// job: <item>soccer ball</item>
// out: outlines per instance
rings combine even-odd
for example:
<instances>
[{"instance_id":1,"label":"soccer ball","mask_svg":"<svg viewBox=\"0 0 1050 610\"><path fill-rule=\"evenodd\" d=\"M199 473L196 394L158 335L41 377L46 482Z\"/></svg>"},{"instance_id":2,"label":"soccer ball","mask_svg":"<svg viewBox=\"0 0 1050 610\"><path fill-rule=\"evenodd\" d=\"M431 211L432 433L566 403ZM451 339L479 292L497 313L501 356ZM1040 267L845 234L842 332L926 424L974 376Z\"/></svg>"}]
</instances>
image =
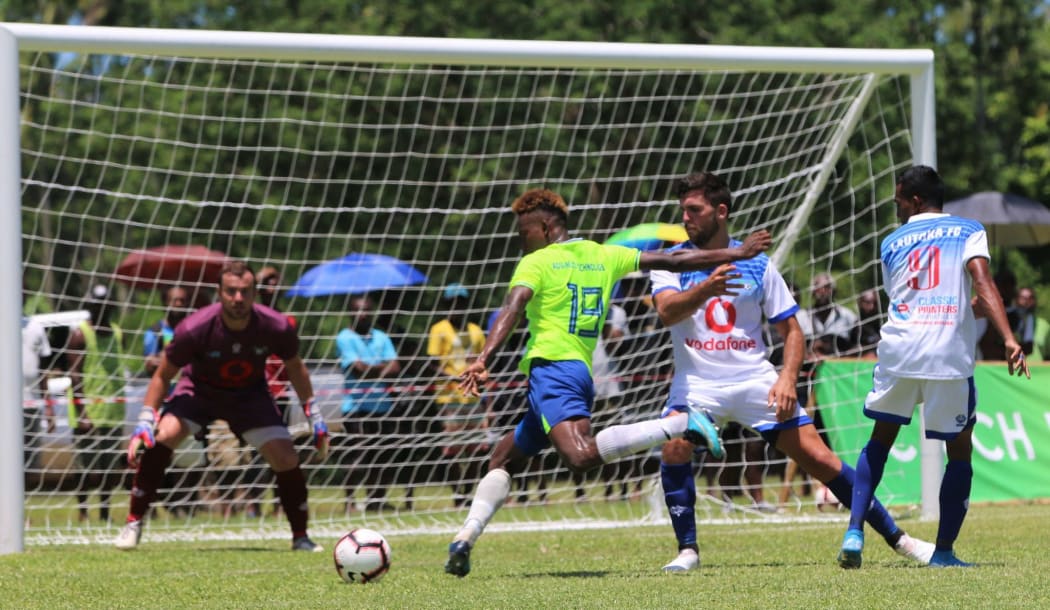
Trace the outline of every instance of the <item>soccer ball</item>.
<instances>
[{"instance_id":1,"label":"soccer ball","mask_svg":"<svg viewBox=\"0 0 1050 610\"><path fill-rule=\"evenodd\" d=\"M378 532L363 528L356 528L343 536L336 544L333 551L335 567L339 575L345 582L364 584L378 581L389 570L391 559L391 549L386 539Z\"/></svg>"},{"instance_id":2,"label":"soccer ball","mask_svg":"<svg viewBox=\"0 0 1050 610\"><path fill-rule=\"evenodd\" d=\"M820 485L814 494L814 501L819 512L833 511L837 511L843 508L836 496L832 493L830 489L823 485Z\"/></svg>"}]
</instances>

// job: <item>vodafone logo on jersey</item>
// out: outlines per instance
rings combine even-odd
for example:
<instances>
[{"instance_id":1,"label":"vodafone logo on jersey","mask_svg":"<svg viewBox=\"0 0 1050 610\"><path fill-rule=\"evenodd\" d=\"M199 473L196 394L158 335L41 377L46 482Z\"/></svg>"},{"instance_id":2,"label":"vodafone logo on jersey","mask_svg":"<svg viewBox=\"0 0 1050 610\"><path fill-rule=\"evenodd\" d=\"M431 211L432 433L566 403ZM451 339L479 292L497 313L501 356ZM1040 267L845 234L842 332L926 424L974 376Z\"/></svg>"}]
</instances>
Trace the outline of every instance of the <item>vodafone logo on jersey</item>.
<instances>
[{"instance_id":1,"label":"vodafone logo on jersey","mask_svg":"<svg viewBox=\"0 0 1050 610\"><path fill-rule=\"evenodd\" d=\"M704 320L707 327L714 333L726 334L731 332L735 327L736 317L736 310L732 302L716 298L708 300L704 313ZM686 338L685 343L688 347L700 351L710 351L751 350L757 348L757 343L754 339L748 338L740 339L732 337L720 338L711 337L706 339Z\"/></svg>"},{"instance_id":2,"label":"vodafone logo on jersey","mask_svg":"<svg viewBox=\"0 0 1050 610\"><path fill-rule=\"evenodd\" d=\"M711 331L719 333L726 333L731 332L734 327L736 319L736 311L732 302L723 300L716 298L712 298L708 302L705 308L704 317L706 325Z\"/></svg>"},{"instance_id":3,"label":"vodafone logo on jersey","mask_svg":"<svg viewBox=\"0 0 1050 610\"><path fill-rule=\"evenodd\" d=\"M705 340L701 340L693 338L685 338L685 344L691 348L700 351L711 351L750 350L756 348L758 343L753 339L740 339L729 337L730 338L720 339L710 338Z\"/></svg>"}]
</instances>

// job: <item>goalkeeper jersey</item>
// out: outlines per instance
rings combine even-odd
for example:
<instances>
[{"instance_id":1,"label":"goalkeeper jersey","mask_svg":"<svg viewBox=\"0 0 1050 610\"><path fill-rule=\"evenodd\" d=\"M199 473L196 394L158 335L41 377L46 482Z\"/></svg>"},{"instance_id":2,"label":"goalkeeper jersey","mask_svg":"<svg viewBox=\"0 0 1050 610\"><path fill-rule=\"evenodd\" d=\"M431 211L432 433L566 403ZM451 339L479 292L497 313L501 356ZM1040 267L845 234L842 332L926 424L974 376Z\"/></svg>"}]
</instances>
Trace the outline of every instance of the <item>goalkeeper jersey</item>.
<instances>
[{"instance_id":1,"label":"goalkeeper jersey","mask_svg":"<svg viewBox=\"0 0 1050 610\"><path fill-rule=\"evenodd\" d=\"M894 375L907 378L950 379L968 378L973 375L976 325L970 302L972 280L965 266L974 257L989 258L985 229L979 222L942 213L925 213L912 216L909 221L885 238L880 246L885 286L890 300L888 320L881 328L881 340L878 347L879 367Z\"/></svg>"},{"instance_id":2,"label":"goalkeeper jersey","mask_svg":"<svg viewBox=\"0 0 1050 610\"><path fill-rule=\"evenodd\" d=\"M533 290L533 296L526 306L529 334L526 352L519 365L521 371L528 375L532 359L539 358L552 361L579 360L591 367L592 357L608 311L612 288L619 279L630 272L638 270L640 251L621 246L599 244L590 240L574 239L549 245L525 256L519 263L510 282L510 287L525 286Z\"/></svg>"}]
</instances>

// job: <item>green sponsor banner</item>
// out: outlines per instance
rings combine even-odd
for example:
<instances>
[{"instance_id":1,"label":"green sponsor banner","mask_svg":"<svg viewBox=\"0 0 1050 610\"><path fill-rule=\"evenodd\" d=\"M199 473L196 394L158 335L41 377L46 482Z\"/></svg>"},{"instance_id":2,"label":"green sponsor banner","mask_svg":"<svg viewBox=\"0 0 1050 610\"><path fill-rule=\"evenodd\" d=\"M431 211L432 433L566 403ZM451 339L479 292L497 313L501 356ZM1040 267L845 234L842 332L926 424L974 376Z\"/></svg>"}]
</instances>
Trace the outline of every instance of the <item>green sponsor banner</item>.
<instances>
[{"instance_id":1,"label":"green sponsor banner","mask_svg":"<svg viewBox=\"0 0 1050 610\"><path fill-rule=\"evenodd\" d=\"M974 376L977 393L977 421L974 433L974 476L971 500L975 503L1050 498L1050 364L1031 364L1031 380L1009 376L1005 363L978 363ZM816 403L833 448L843 460L855 465L859 453L869 439L873 422L862 414L864 398L870 388L875 360L829 360L819 364L815 385ZM920 412L917 406L911 425L903 427L894 446L877 494L885 504L916 504L920 502ZM943 457L943 442L939 443Z\"/></svg>"}]
</instances>

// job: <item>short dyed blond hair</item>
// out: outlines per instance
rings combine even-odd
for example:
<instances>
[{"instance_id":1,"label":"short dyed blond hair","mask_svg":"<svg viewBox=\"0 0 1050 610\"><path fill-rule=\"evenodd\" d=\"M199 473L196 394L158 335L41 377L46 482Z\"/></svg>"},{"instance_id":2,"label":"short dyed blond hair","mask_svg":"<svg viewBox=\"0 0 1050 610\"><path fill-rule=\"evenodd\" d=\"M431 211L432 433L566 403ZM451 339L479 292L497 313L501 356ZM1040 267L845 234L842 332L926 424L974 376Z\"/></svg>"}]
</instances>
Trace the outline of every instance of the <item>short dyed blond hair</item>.
<instances>
[{"instance_id":1,"label":"short dyed blond hair","mask_svg":"<svg viewBox=\"0 0 1050 610\"><path fill-rule=\"evenodd\" d=\"M544 210L554 214L563 220L567 220L568 214L568 206L564 200L559 194L547 189L536 188L527 191L514 200L511 206L513 212L519 216L536 210Z\"/></svg>"}]
</instances>

